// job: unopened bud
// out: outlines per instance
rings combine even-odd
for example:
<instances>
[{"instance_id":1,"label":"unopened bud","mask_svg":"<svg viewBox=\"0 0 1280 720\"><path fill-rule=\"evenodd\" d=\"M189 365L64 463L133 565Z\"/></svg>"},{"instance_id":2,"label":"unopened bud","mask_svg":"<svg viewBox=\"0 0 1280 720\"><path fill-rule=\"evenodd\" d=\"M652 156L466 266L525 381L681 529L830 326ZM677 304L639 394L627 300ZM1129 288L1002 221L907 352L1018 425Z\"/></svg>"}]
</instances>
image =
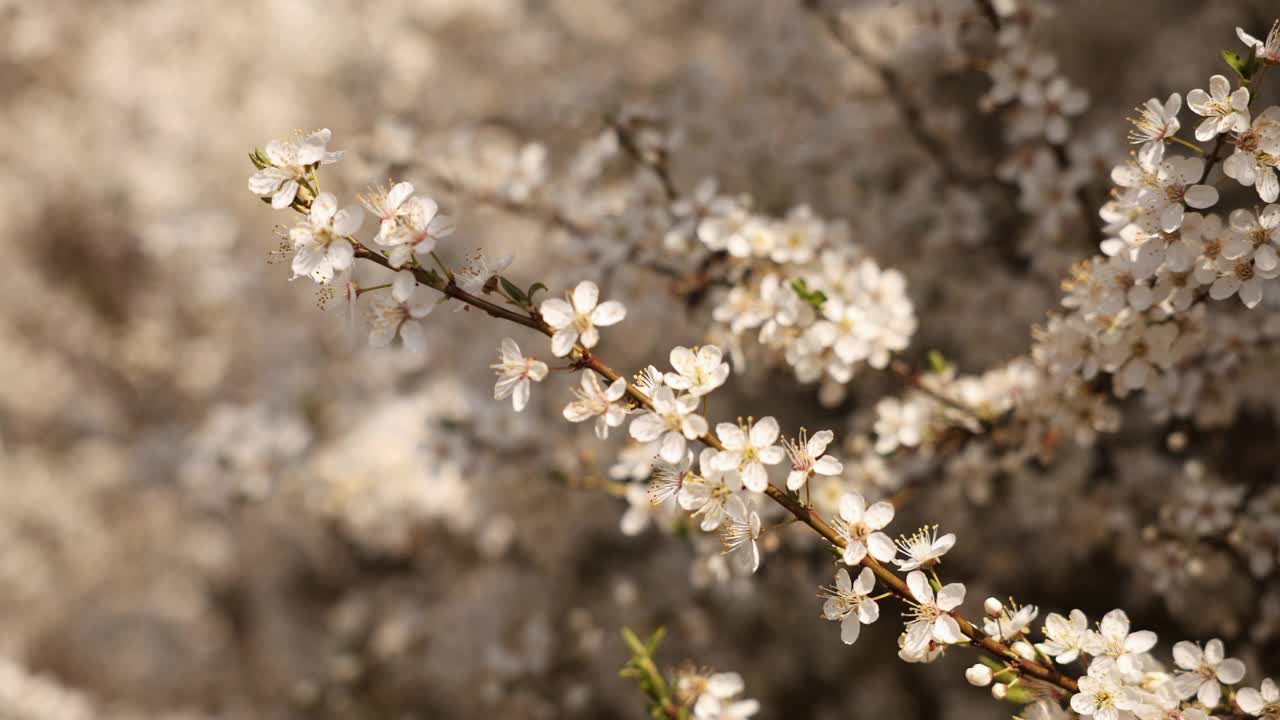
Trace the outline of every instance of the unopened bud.
<instances>
[{"instance_id":1,"label":"unopened bud","mask_svg":"<svg viewBox=\"0 0 1280 720\"><path fill-rule=\"evenodd\" d=\"M1021 657L1028 660L1036 660L1036 654L1034 648L1026 641L1020 640L1012 644L1012 650Z\"/></svg>"},{"instance_id":2,"label":"unopened bud","mask_svg":"<svg viewBox=\"0 0 1280 720\"><path fill-rule=\"evenodd\" d=\"M997 700L1004 700L1008 691L1008 686L1003 683L996 683L991 688L991 695Z\"/></svg>"},{"instance_id":3,"label":"unopened bud","mask_svg":"<svg viewBox=\"0 0 1280 720\"><path fill-rule=\"evenodd\" d=\"M984 602L984 609L987 614L994 617L999 615L1003 609L1002 603L994 597L988 597Z\"/></svg>"},{"instance_id":4,"label":"unopened bud","mask_svg":"<svg viewBox=\"0 0 1280 720\"><path fill-rule=\"evenodd\" d=\"M993 675L991 669L985 665L981 664L976 664L966 669L965 674L966 680L972 685L976 687L984 687L991 684Z\"/></svg>"}]
</instances>

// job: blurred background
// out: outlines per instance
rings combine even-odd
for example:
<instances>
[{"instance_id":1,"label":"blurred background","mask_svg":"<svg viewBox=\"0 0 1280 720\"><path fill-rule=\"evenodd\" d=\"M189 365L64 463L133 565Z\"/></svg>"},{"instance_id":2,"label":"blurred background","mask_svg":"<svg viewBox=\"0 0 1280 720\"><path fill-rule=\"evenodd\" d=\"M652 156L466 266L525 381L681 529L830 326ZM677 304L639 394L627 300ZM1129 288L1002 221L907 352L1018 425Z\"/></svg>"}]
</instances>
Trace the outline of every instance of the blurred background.
<instances>
[{"instance_id":1,"label":"blurred background","mask_svg":"<svg viewBox=\"0 0 1280 720\"><path fill-rule=\"evenodd\" d=\"M409 179L459 220L442 253L460 265L470 253L514 254L513 275L559 290L589 277L629 306L625 328L605 332L601 348L614 366L632 372L706 336L713 306L620 259L635 241L660 257L641 171L619 149L609 118L639 117L669 142L673 183L689 197L704 177L778 215L803 202L849 231L879 262L904 272L920 326L908 358L936 347L965 372L979 372L1026 352L1071 263L1097 251L1075 233L1047 242L998 190L975 188L940 166L907 130L902 100L966 173L990 174L1004 153L1000 122L978 104L990 84L979 68L954 61L957 47L982 49L994 43L981 11L961 1L804 4L793 0L385 0L374 5L347 1L0 0L0 438L0 716L7 718L644 718L642 696L616 673L626 656L618 630L668 627L663 659L741 672L767 718L1001 718L1013 712L962 682L963 652L924 667L898 662L893 624L880 622L847 649L813 597L831 566L794 528L768 548L760 574L737 578L702 539L651 527L629 536L618 529L629 505L615 485L635 470L614 464L625 434L601 447L584 428L555 425L570 379L553 376L520 416L492 400L490 363L504 334L547 360L544 339L446 306L429 318L427 353L365 350L337 301L290 277L274 225L293 222L246 191L247 152L298 128L330 127L346 158L323 176L345 205L372 183ZM1275 668L1280 597L1216 549L1157 544L1145 533L1177 479L1273 482L1275 426L1270 409L1233 409L1220 429L1170 453L1162 426L1138 412L1101 452L1065 450L1049 464L1008 469L979 453L849 468L848 484L892 490L923 467L938 478L899 507L901 531L928 519L961 536L947 578L969 583L969 609L996 593L1058 611L1124 608L1167 641L1224 636L1256 669ZM1203 86L1241 25L1264 34L1274 2L1088 1L1038 4L1037 43L1092 100L1072 126L1095 204L1106 198L1108 168L1126 157L1126 115L1149 97ZM733 378L716 413L766 415L855 438L867 431L875 398L901 389L883 373L858 377L840 405L823 408L816 389L761 365ZM862 53L835 44L823 18L837 16ZM1252 381L1275 381L1257 357Z\"/></svg>"}]
</instances>

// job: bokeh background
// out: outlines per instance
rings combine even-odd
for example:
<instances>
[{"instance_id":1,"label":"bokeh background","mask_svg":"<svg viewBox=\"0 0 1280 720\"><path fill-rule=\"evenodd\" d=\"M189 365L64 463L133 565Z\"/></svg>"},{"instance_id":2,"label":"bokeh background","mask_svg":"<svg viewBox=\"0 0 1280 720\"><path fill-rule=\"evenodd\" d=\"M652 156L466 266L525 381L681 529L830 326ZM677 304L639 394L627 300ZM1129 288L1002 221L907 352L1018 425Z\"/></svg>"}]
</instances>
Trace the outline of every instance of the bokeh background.
<instances>
[{"instance_id":1,"label":"bokeh background","mask_svg":"<svg viewBox=\"0 0 1280 720\"><path fill-rule=\"evenodd\" d=\"M591 277L629 305L628 322L601 345L613 364L634 371L704 337L712 305L675 295L667 278L619 265L619 248L651 231L626 156L610 149L608 116L639 111L671 137L674 183L689 195L705 176L772 213L806 202L824 217L847 222L857 243L906 275L921 327L908 356L936 347L970 373L1025 353L1069 263L1095 252L1086 243L1041 243L1021 225L971 209L968 194L997 207L1002 201L947 178L911 138L877 67L892 67L922 118L964 168L989 173L1001 151L999 123L976 108L988 82L977 68L951 65L930 22L967 14L962 41L979 48L992 41L968 3L832 3L867 50L860 60L842 51L813 12L790 0L387 0L374 4L342 1L0 0L0 662L0 716L8 718L643 718L642 696L616 673L625 656L618 629L668 627L662 659L742 672L765 718L1006 717L1011 710L962 682L963 656L920 667L897 661L892 623L881 622L846 649L813 595L830 577L826 558L789 531L754 578L729 577L700 540L651 528L631 537L618 530L629 503L602 489L617 451L554 421L567 395L567 377L539 386L525 414L492 401L490 363L504 334L546 357L542 339L444 308L430 318L428 352L366 351L335 302L289 276L273 225L291 222L246 191L247 151L297 128L330 127L347 157L324 176L345 201L372 183L408 178L459 219L445 252L458 263L476 249L515 256L514 275L559 289ZM1210 469L1167 451L1163 431L1138 412L1102 453L1065 451L1051 465L995 471L980 456L913 492L899 523L929 520L961 535L948 577L970 583L970 607L992 592L1059 610L1124 608L1167 641L1218 635L1246 643L1251 669L1274 668L1280 597L1210 552L1199 567L1212 581L1160 587L1185 558L1152 556L1147 526L1178 479L1223 472L1238 482L1272 482L1275 424L1263 409L1192 445ZM1240 24L1262 33L1277 9L1271 1L1088 1L1052 4L1039 41L1092 102L1072 128L1105 167L1125 158L1126 115L1147 97L1203 86ZM865 429L874 398L900 388L872 372L833 410L787 373L760 368L733 378L723 414L777 414L787 426ZM545 215L502 208L497 196L567 213L591 230L576 234ZM1087 186L1098 203L1106 191L1105 168ZM1273 377L1256 357L1257 382Z\"/></svg>"}]
</instances>

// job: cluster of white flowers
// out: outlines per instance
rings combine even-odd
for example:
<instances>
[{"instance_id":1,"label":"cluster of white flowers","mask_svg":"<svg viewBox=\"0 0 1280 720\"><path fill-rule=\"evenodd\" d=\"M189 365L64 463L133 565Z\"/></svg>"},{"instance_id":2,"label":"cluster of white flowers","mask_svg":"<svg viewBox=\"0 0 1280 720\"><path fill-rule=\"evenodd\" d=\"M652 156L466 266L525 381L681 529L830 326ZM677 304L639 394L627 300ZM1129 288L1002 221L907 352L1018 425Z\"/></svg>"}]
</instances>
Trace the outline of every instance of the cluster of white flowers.
<instances>
[{"instance_id":1,"label":"cluster of white flowers","mask_svg":"<svg viewBox=\"0 0 1280 720\"><path fill-rule=\"evenodd\" d=\"M747 720L757 714L760 708L758 701L740 697L746 688L741 675L731 672L709 673L683 669L677 676L675 682L676 697L685 705L691 705L693 709L692 718L696 720Z\"/></svg>"},{"instance_id":2,"label":"cluster of white flowers","mask_svg":"<svg viewBox=\"0 0 1280 720\"><path fill-rule=\"evenodd\" d=\"M711 313L713 318L734 341L735 348L743 348L742 342L752 330L767 363L787 363L802 383L823 383L825 402L838 403L860 364L884 369L893 353L904 350L916 328L916 318L903 275L895 270L882 268L850 240L847 226L822 220L804 205L795 208L780 220L753 213L746 201L722 196L698 198L697 211L680 206L679 213L696 217L695 234L709 250L727 255L730 265L728 276L734 283ZM714 186L702 186L700 193L714 193ZM744 352L734 358L745 364Z\"/></svg>"},{"instance_id":3,"label":"cluster of white flowers","mask_svg":"<svg viewBox=\"0 0 1280 720\"><path fill-rule=\"evenodd\" d=\"M824 618L838 622L847 645L880 616L878 601L894 596L906 605L898 655L907 662L933 662L949 647L966 643L999 650L995 660L968 668L966 678L1004 700L1029 675L1069 692L1073 712L1102 720L1156 717L1204 718L1220 709L1274 715L1275 686L1223 692L1244 679L1244 664L1226 656L1221 641L1173 646L1174 670L1154 660L1155 633L1131 631L1124 611L1112 611L1092 630L1084 613L1048 614L1040 643L1030 636L1038 607L988 600L981 630L961 616L966 586L942 581L937 569L957 538L932 524L895 541L885 531L896 515L893 504L850 491L845 464L827 451L836 437L829 429L788 438L773 415L712 424L708 419L709 396L728 381L731 366L720 346L676 347L669 353L670 372L650 365L630 384L595 356L603 328L623 322L628 310L620 300L601 301L600 286L589 280L537 305L503 274L512 259L476 256L455 273L436 254L436 240L452 233L454 223L404 181L361 198L381 224L368 245L354 238L364 213L318 190L317 167L335 160L326 130L256 154L251 190L306 215L290 233L294 272L327 286L364 256L396 271L386 288L349 287L352 296L378 290L369 340L383 346L399 337L410 350L426 346L421 320L445 295L545 333L552 354L581 376L561 415L574 424L592 420L599 440L630 419L630 443L614 468L621 488L630 508L621 520L624 534L638 534L657 513L687 512L704 533L717 533L733 566L751 574L759 569L772 499L837 547L842 565L822 593ZM948 365L908 380L907 392L875 403L873 426L850 473L887 473L875 457L916 450L926 460L954 429L972 438L1013 417L1020 425L1009 441L1018 457L1044 456L1067 434L1082 442L1117 425L1115 406L1105 399L1103 379L1117 398L1139 390L1167 412L1182 414L1192 394L1230 363L1197 368L1197 360L1231 347L1230 333L1207 323L1204 299L1239 296L1247 308L1262 302L1265 281L1280 277L1276 240L1280 203L1216 214L1219 193L1205 173L1211 166L1258 192L1264 203L1277 200L1280 106L1253 116L1247 76L1238 88L1220 74L1185 97L1199 118L1195 139L1216 144L1199 158L1169 152L1181 128L1182 95L1149 99L1134 122L1138 152L1112 171L1113 197L1102 209L1101 255L1075 266L1059 313L1036 330L1032 352L980 375L959 375ZM798 206L779 219L752 211L749 199L721 196L709 182L685 199L646 149L632 149L663 184L669 217L665 246L677 254L701 255L703 280L713 275L729 288L712 292L715 337L739 367L756 360L789 366L802 383L821 383L823 403L838 403L861 364L886 369L917 329L903 274L883 268L849 239L849 229ZM1056 235L1084 210L1075 193L1082 186L1067 147L1069 120L1088 104L1014 22L1000 31L986 105L1011 108L1007 139L1017 148L1001 170L1019 187L1022 209L1038 217L1039 229ZM1233 526L1244 495L1238 488L1187 487L1168 507L1169 522L1197 537L1222 536ZM758 711L735 674L682 677L695 718L746 718ZM508 338L501 343L494 397L522 410L551 369ZM504 195L512 202L528 201L545 178L545 152L533 152ZM974 446L960 460L981 465L992 460L986 446ZM1078 682L1054 666L1084 661ZM516 311L499 310L482 296L498 296ZM816 513L835 502L830 525ZM1218 155L1228 142L1235 154Z\"/></svg>"}]
</instances>

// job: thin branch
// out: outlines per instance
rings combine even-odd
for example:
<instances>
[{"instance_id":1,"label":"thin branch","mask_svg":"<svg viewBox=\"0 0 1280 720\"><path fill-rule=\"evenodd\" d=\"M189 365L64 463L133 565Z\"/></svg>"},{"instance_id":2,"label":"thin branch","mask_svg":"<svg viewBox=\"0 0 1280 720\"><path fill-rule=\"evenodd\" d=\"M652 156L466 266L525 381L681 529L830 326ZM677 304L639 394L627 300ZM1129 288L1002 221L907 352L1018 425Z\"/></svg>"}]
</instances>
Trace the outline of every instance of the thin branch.
<instances>
[{"instance_id":1,"label":"thin branch","mask_svg":"<svg viewBox=\"0 0 1280 720\"><path fill-rule=\"evenodd\" d=\"M952 616L972 646L978 647L1002 659L1025 674L1070 692L1077 692L1076 681L1051 667L1035 661L1023 659L1008 646L993 638L952 610ZM525 315L509 310L461 289L451 280L419 267L408 268L420 283L437 290L449 297L475 307L492 316L524 326L549 337L554 334L554 329L535 314ZM765 494L801 522L808 526L835 547L844 548L847 540L817 512L786 491L771 484L766 487ZM914 597L903 580L868 554L860 564L871 569L879 581L903 602L914 603ZM612 383L622 376L580 344L576 344L573 353L579 364ZM648 396L630 383L626 383L626 395L639 406L652 410L654 405ZM389 260L363 246L357 246L356 256L391 269ZM723 452L724 446L714 434L709 433L698 438L704 445Z\"/></svg>"}]
</instances>

